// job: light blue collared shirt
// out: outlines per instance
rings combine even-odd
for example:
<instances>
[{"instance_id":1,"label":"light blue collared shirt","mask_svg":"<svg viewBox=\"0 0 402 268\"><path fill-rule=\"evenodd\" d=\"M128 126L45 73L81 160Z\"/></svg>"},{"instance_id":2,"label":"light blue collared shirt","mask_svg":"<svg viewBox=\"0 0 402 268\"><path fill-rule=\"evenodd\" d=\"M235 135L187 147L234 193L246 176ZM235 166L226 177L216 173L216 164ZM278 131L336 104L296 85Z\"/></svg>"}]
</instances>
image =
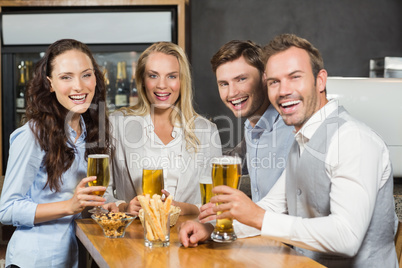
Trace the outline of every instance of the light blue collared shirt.
<instances>
[{"instance_id":1,"label":"light blue collared shirt","mask_svg":"<svg viewBox=\"0 0 402 268\"><path fill-rule=\"evenodd\" d=\"M5 179L0 201L0 220L3 224L16 226L17 228L8 244L6 256L6 267L12 264L22 267L78 267L78 248L75 233L75 226L74 221L80 214L67 216L54 220L34 225L35 212L38 204L64 201L71 198L78 183L86 176L87 164L84 158L85 154L85 146L86 128L81 117L83 132L75 144L76 132L68 126L68 134L72 142L69 142L69 146L75 148L75 158L71 166L62 176L62 182L59 193L50 190L48 184L45 188L47 180L47 172L43 165L44 155L31 130L28 123L14 131L10 137L10 150Z\"/></svg>"},{"instance_id":2,"label":"light blue collared shirt","mask_svg":"<svg viewBox=\"0 0 402 268\"><path fill-rule=\"evenodd\" d=\"M294 127L286 125L282 118L271 104L257 123L253 129L248 119L245 123L245 136L247 147L247 151L246 155L248 172L250 177L252 199L255 203L263 198L270 190L282 173L286 166L287 155L294 140Z\"/></svg>"}]
</instances>

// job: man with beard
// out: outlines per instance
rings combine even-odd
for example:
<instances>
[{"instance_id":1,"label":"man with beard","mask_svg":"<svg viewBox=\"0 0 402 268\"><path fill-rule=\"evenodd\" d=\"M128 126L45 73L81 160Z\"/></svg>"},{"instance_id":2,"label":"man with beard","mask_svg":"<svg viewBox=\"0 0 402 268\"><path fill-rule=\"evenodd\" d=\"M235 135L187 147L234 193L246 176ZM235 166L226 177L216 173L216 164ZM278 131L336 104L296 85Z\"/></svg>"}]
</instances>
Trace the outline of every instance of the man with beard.
<instances>
[{"instance_id":1,"label":"man with beard","mask_svg":"<svg viewBox=\"0 0 402 268\"><path fill-rule=\"evenodd\" d=\"M285 171L265 198L256 204L252 202L241 191L225 186L218 186L213 189L214 196L210 202L219 204L213 210L222 212L217 218L225 218L232 217L238 221L234 226L236 234L240 237L260 233L271 238L294 246L295 250L315 260L328 267L399 267L395 250L394 237L398 220L394 210L392 165L387 147L380 137L368 127L354 118L334 100L328 101L326 97L326 85L327 75L320 52L309 41L291 34L285 34L275 37L264 49L264 53L266 65L264 74L271 103L279 112L287 125L293 125L296 131L295 140L289 153ZM210 237L213 227L210 223L202 224L198 222L189 221L182 225L179 238L185 247L193 247Z\"/></svg>"}]
</instances>

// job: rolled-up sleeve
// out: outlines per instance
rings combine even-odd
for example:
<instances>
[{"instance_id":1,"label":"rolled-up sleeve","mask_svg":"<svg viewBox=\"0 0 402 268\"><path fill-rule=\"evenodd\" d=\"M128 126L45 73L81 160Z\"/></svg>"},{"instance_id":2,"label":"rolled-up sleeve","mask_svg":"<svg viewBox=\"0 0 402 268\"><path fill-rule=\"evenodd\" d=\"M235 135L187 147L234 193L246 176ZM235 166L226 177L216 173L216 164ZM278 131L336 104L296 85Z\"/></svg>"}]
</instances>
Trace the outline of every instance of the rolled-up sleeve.
<instances>
[{"instance_id":1,"label":"rolled-up sleeve","mask_svg":"<svg viewBox=\"0 0 402 268\"><path fill-rule=\"evenodd\" d=\"M28 125L25 125L13 133L10 138L10 150L6 173L0 201L0 222L6 225L23 226L34 226L34 222L37 204L33 202L29 195L29 191L39 170L42 160L43 154L32 133Z\"/></svg>"}]
</instances>

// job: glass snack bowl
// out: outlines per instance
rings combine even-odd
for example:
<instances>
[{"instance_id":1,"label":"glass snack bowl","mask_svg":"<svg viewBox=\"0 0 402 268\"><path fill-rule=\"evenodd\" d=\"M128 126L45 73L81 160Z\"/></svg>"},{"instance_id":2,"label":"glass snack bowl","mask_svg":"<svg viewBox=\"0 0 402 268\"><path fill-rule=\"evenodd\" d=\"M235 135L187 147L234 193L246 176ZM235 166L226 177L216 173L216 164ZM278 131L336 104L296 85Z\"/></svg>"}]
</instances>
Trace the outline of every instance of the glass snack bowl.
<instances>
[{"instance_id":1,"label":"glass snack bowl","mask_svg":"<svg viewBox=\"0 0 402 268\"><path fill-rule=\"evenodd\" d=\"M126 213L122 212L118 212L114 213L110 212L108 213L93 214L91 217L94 221L98 223L98 224L102 229L105 237L112 238L119 238L124 237L126 229L132 222L136 217L136 216Z\"/></svg>"}]
</instances>

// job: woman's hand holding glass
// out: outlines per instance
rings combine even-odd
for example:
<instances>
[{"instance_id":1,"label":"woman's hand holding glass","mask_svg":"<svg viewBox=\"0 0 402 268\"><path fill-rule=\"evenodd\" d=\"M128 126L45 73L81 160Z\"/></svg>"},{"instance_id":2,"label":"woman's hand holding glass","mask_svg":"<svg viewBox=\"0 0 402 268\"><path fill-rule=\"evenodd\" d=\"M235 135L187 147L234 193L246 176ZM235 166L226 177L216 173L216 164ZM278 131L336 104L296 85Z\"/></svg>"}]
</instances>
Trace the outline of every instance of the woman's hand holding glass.
<instances>
[{"instance_id":1,"label":"woman's hand holding glass","mask_svg":"<svg viewBox=\"0 0 402 268\"><path fill-rule=\"evenodd\" d=\"M100 191L105 191L107 187L101 186L95 186L85 187L90 181L96 180L96 176L87 177L82 179L75 189L73 197L69 201L69 209L71 212L71 214L76 214L81 212L88 206L102 206L105 202L105 198L99 196L93 195L93 192Z\"/></svg>"},{"instance_id":2,"label":"woman's hand holding glass","mask_svg":"<svg viewBox=\"0 0 402 268\"><path fill-rule=\"evenodd\" d=\"M98 196L103 196L106 190L106 188L109 184L110 177L109 164L109 155L103 154L88 154L88 159L87 176L96 176L96 179L88 182L88 186L101 186L106 187L101 191L93 191L92 194ZM100 206L96 206L88 212L94 213L109 212Z\"/></svg>"}]
</instances>

